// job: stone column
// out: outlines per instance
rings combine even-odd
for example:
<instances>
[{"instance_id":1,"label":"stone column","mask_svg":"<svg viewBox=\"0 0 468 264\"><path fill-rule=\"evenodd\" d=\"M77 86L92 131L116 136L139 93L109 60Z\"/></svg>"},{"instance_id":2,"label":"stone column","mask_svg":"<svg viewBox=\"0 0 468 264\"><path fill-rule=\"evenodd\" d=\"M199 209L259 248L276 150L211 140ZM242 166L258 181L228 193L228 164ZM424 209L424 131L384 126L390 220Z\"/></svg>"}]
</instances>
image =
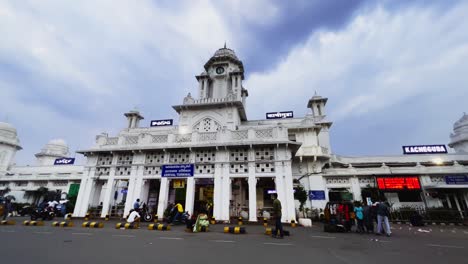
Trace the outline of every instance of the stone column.
<instances>
[{"instance_id":1,"label":"stone column","mask_svg":"<svg viewBox=\"0 0 468 264\"><path fill-rule=\"evenodd\" d=\"M112 163L114 166L111 167L110 170L107 182L107 188L104 195L103 206L101 214L101 217L105 217L105 215L109 213L110 204L111 204L114 194L114 185L116 168L115 165L117 163L117 155L114 155L113 158Z\"/></svg>"},{"instance_id":2,"label":"stone column","mask_svg":"<svg viewBox=\"0 0 468 264\"><path fill-rule=\"evenodd\" d=\"M351 188L352 194L353 192L353 197L355 201L362 201L361 187L360 186L359 182L359 178L355 176L354 176L350 178Z\"/></svg>"},{"instance_id":3,"label":"stone column","mask_svg":"<svg viewBox=\"0 0 468 264\"><path fill-rule=\"evenodd\" d=\"M249 192L249 221L252 222L256 222L257 220L257 202L256 191L257 179L255 176L255 164L253 163L254 164L249 164L249 176L248 180Z\"/></svg>"},{"instance_id":4,"label":"stone column","mask_svg":"<svg viewBox=\"0 0 468 264\"><path fill-rule=\"evenodd\" d=\"M296 214L294 197L293 182L292 176L291 161L285 161L284 164L284 179L283 183L284 185L285 201L286 217L288 218L284 219L288 222L292 220L296 220ZM283 212L285 211L283 208Z\"/></svg>"},{"instance_id":5,"label":"stone column","mask_svg":"<svg viewBox=\"0 0 468 264\"><path fill-rule=\"evenodd\" d=\"M220 219L221 217L222 212L221 208L222 202L222 179L221 181L222 173L222 166L219 164L215 164L214 183L213 211L213 215L216 219Z\"/></svg>"},{"instance_id":6,"label":"stone column","mask_svg":"<svg viewBox=\"0 0 468 264\"><path fill-rule=\"evenodd\" d=\"M229 175L229 165L227 164L222 164L222 172L221 179L222 185L221 183L222 188L221 193L221 202L220 209L221 213L220 216L220 220L227 221L229 220L229 212L231 193L231 179Z\"/></svg>"},{"instance_id":7,"label":"stone column","mask_svg":"<svg viewBox=\"0 0 468 264\"><path fill-rule=\"evenodd\" d=\"M89 201L93 192L94 184L95 167L88 169L88 175L85 176L81 181L80 185L80 189L77 197L76 204L74 210L73 215L79 217L84 217L87 212L89 203Z\"/></svg>"},{"instance_id":8,"label":"stone column","mask_svg":"<svg viewBox=\"0 0 468 264\"><path fill-rule=\"evenodd\" d=\"M188 177L186 181L186 192L185 207L185 211L188 211L190 215L193 213L194 204L195 194L195 179L192 177Z\"/></svg>"},{"instance_id":9,"label":"stone column","mask_svg":"<svg viewBox=\"0 0 468 264\"><path fill-rule=\"evenodd\" d=\"M138 187L137 183L138 167L134 166L132 166L131 171L132 169L131 174L129 179L129 183L127 191L127 196L124 211L124 216L128 215L129 211L134 208L133 207L133 203L134 203L136 198L135 193L135 192Z\"/></svg>"},{"instance_id":10,"label":"stone column","mask_svg":"<svg viewBox=\"0 0 468 264\"><path fill-rule=\"evenodd\" d=\"M169 182L168 178L164 177L161 178L159 197L158 201L158 205L157 214L159 219L162 219L164 216L164 212L166 208L167 204L169 188Z\"/></svg>"}]
</instances>

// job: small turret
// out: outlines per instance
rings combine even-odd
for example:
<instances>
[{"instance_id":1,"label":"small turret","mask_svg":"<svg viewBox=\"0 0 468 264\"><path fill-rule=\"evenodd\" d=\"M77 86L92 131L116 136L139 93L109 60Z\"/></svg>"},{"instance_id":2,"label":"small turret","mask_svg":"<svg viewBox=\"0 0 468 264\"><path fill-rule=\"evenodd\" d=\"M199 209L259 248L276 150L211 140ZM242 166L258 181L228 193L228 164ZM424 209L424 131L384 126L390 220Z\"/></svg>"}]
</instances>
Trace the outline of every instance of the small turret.
<instances>
[{"instance_id":1,"label":"small turret","mask_svg":"<svg viewBox=\"0 0 468 264\"><path fill-rule=\"evenodd\" d=\"M125 117L127 117L128 123L128 127L129 129L138 128L140 120L144 119L145 118L141 115L140 115L139 111L135 110L132 110L124 114Z\"/></svg>"}]
</instances>

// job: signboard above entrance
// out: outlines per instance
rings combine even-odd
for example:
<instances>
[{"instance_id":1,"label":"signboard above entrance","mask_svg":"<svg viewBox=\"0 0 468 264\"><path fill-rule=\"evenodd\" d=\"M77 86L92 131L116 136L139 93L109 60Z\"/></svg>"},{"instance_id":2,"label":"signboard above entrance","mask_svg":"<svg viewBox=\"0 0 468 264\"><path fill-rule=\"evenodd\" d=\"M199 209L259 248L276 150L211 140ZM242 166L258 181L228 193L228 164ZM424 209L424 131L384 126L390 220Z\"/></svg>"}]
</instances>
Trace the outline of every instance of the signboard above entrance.
<instances>
[{"instance_id":1,"label":"signboard above entrance","mask_svg":"<svg viewBox=\"0 0 468 264\"><path fill-rule=\"evenodd\" d=\"M446 185L447 184L453 185L460 184L468 184L468 175L453 175L449 176L445 176Z\"/></svg>"},{"instance_id":2,"label":"signboard above entrance","mask_svg":"<svg viewBox=\"0 0 468 264\"><path fill-rule=\"evenodd\" d=\"M190 177L194 176L194 164L174 164L172 165L163 165L162 168L162 177Z\"/></svg>"},{"instance_id":3,"label":"signboard above entrance","mask_svg":"<svg viewBox=\"0 0 468 264\"><path fill-rule=\"evenodd\" d=\"M293 111L286 111L282 112L272 112L266 113L266 119L276 119L289 118L293 118Z\"/></svg>"},{"instance_id":4,"label":"signboard above entrance","mask_svg":"<svg viewBox=\"0 0 468 264\"><path fill-rule=\"evenodd\" d=\"M406 154L446 154L447 150L445 145L416 145L414 146L403 146L403 153Z\"/></svg>"},{"instance_id":5,"label":"signboard above entrance","mask_svg":"<svg viewBox=\"0 0 468 264\"><path fill-rule=\"evenodd\" d=\"M418 177L378 177L377 180L378 188L382 190L417 190L421 189Z\"/></svg>"}]
</instances>

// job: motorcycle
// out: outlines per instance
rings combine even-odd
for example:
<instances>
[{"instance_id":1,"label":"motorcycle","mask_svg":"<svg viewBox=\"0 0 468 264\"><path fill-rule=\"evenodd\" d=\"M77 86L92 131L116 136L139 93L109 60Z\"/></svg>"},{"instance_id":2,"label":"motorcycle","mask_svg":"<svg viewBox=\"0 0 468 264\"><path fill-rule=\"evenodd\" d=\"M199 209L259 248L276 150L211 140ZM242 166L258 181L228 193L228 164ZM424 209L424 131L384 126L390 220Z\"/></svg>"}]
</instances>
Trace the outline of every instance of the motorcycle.
<instances>
[{"instance_id":1,"label":"motorcycle","mask_svg":"<svg viewBox=\"0 0 468 264\"><path fill-rule=\"evenodd\" d=\"M148 210L148 209L144 207L144 208L141 209L140 212L139 212L142 217L143 221L148 222L152 222L154 217L153 216Z\"/></svg>"},{"instance_id":2,"label":"motorcycle","mask_svg":"<svg viewBox=\"0 0 468 264\"><path fill-rule=\"evenodd\" d=\"M45 221L46 220L53 220L55 216L55 213L53 209L51 208L49 208L41 209L38 208L31 212L31 220L36 220L40 218Z\"/></svg>"},{"instance_id":3,"label":"motorcycle","mask_svg":"<svg viewBox=\"0 0 468 264\"><path fill-rule=\"evenodd\" d=\"M170 224L187 224L190 218L188 211L186 211L180 215L179 219L175 220L172 219L175 217L175 214L172 216L168 222Z\"/></svg>"}]
</instances>

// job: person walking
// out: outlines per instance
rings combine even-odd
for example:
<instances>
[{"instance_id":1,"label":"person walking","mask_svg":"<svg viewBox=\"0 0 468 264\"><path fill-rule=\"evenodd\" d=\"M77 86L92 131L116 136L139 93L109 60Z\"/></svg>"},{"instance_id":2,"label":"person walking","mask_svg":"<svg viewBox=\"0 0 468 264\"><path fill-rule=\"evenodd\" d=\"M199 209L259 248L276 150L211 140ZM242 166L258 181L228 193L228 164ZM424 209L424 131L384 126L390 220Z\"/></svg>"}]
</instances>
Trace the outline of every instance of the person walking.
<instances>
[{"instance_id":1,"label":"person walking","mask_svg":"<svg viewBox=\"0 0 468 264\"><path fill-rule=\"evenodd\" d=\"M389 221L389 216L390 212L389 211L389 207L386 202L383 199L378 203L377 208L377 235L383 234L382 229L383 228L382 224L385 224L385 228L386 234L389 238L391 234L391 233Z\"/></svg>"},{"instance_id":2,"label":"person walking","mask_svg":"<svg viewBox=\"0 0 468 264\"><path fill-rule=\"evenodd\" d=\"M273 203L273 216L275 219L275 228L273 231L272 237L274 238L278 238L282 239L284 236L283 228L281 220L282 216L282 209L281 202L278 200L277 195L278 194L273 194L272 196L274 200ZM279 231L279 235L278 237L278 233Z\"/></svg>"},{"instance_id":3,"label":"person walking","mask_svg":"<svg viewBox=\"0 0 468 264\"><path fill-rule=\"evenodd\" d=\"M354 210L357 222L357 228L356 232L360 233L364 233L364 227L363 222L364 220L363 209L361 205L361 203L357 202L354 208Z\"/></svg>"},{"instance_id":4,"label":"person walking","mask_svg":"<svg viewBox=\"0 0 468 264\"><path fill-rule=\"evenodd\" d=\"M367 233L374 233L374 220L375 216L373 215L372 204L369 205L366 201L365 204L363 208L363 221L365 229Z\"/></svg>"}]
</instances>

